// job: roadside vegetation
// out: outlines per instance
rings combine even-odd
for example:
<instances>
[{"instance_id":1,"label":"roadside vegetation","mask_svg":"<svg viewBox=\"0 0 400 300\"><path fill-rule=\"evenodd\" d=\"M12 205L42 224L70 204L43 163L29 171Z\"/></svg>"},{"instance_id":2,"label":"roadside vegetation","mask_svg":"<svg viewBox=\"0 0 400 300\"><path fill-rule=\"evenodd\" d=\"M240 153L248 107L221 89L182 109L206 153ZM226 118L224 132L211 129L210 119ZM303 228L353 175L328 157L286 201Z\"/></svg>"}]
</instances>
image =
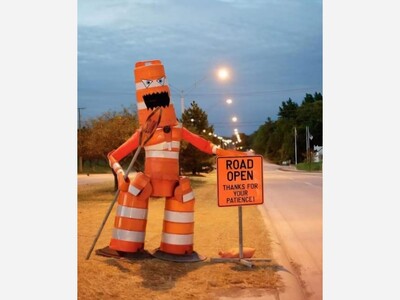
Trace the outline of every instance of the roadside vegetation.
<instances>
[{"instance_id":1,"label":"roadside vegetation","mask_svg":"<svg viewBox=\"0 0 400 300\"><path fill-rule=\"evenodd\" d=\"M303 162L305 163L301 163L297 164L296 168L299 170L308 171L322 171L322 162Z\"/></svg>"},{"instance_id":2,"label":"roadside vegetation","mask_svg":"<svg viewBox=\"0 0 400 300\"><path fill-rule=\"evenodd\" d=\"M314 146L323 146L323 140L322 119L323 115L322 113L323 105L322 94L316 93L313 95L307 93L300 105L294 102L290 98L279 107L278 119L274 121L268 117L267 120L257 131L250 135L250 145L255 152L262 155L271 162L279 164L285 161L291 161L292 165L296 161L300 163L305 162L312 162L312 154ZM309 140L310 149L306 149L306 129L308 126L310 135ZM295 139L297 147L297 161L295 155L296 151L295 146Z\"/></svg>"},{"instance_id":3,"label":"roadside vegetation","mask_svg":"<svg viewBox=\"0 0 400 300\"><path fill-rule=\"evenodd\" d=\"M294 103L290 98L280 106L277 121L267 117L265 122L251 136L239 132L240 140L239 144L236 135L228 137L220 137L236 143L224 144L214 133L214 126L208 122L208 114L193 100L180 119L181 123L192 132L224 148L234 148L244 151L252 149L255 153L261 155L270 162L280 164L289 161L293 164L296 160L301 166L301 163L309 163L308 167L313 164L313 146L323 146L322 133L322 111L323 105L322 94L314 92L314 95L306 94L301 104ZM88 120L78 130L78 172L82 174L91 173L112 172L108 166L107 154L125 142L139 127L135 106L131 106L119 112L109 111L96 118ZM187 142L182 141L181 146L180 160L181 172L194 175L211 172L215 163L215 158L200 151ZM136 171L143 171L144 161L144 151L141 152L134 167ZM134 153L130 153L121 163L123 167L127 167ZM306 147L306 139L307 135L306 128L309 128L309 148ZM304 168L305 171L311 168Z\"/></svg>"}]
</instances>

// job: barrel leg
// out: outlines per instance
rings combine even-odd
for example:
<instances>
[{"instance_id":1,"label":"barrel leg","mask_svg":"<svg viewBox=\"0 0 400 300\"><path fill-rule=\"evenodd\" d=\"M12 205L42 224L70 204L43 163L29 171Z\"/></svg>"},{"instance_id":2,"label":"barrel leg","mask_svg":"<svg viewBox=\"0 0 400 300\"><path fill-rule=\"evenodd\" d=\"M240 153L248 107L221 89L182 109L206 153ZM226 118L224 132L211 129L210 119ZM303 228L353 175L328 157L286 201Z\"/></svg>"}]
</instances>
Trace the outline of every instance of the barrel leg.
<instances>
[{"instance_id":1,"label":"barrel leg","mask_svg":"<svg viewBox=\"0 0 400 300\"><path fill-rule=\"evenodd\" d=\"M139 199L138 197L134 196L128 192L121 194L118 200L118 205L114 222L114 227L112 232L112 236L109 247L114 250L132 253L144 250L145 235L147 222L148 206L148 199Z\"/></svg>"},{"instance_id":2,"label":"barrel leg","mask_svg":"<svg viewBox=\"0 0 400 300\"><path fill-rule=\"evenodd\" d=\"M112 231L112 236L108 247L102 249L96 254L107 256L126 256L133 253L142 253L144 249L148 210L148 206L149 198L152 192L152 187L150 183L150 179L142 173L137 173L130 183L128 191L124 192L120 191L118 199L118 205L116 211L114 222L114 227Z\"/></svg>"},{"instance_id":3,"label":"barrel leg","mask_svg":"<svg viewBox=\"0 0 400 300\"><path fill-rule=\"evenodd\" d=\"M193 249L194 219L194 215L195 199L193 191L190 184L190 180L186 177L181 177L178 185L175 190L174 197L166 197L163 225L162 237L159 250L163 253L167 254L167 258L170 257L174 260L174 256L182 256L189 257L189 261L196 261L201 260Z\"/></svg>"}]
</instances>

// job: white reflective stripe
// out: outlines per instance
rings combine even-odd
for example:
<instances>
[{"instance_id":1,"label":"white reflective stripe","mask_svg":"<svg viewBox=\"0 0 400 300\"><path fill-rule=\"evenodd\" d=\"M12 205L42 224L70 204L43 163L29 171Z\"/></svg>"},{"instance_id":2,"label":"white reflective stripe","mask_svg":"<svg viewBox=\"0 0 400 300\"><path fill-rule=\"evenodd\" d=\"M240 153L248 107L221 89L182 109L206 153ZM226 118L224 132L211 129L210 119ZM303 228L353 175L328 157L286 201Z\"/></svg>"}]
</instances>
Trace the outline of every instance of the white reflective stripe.
<instances>
[{"instance_id":1,"label":"white reflective stripe","mask_svg":"<svg viewBox=\"0 0 400 300\"><path fill-rule=\"evenodd\" d=\"M112 166L113 170L116 172L119 170L117 169L122 169L121 165L117 162L115 162Z\"/></svg>"},{"instance_id":2,"label":"white reflective stripe","mask_svg":"<svg viewBox=\"0 0 400 300\"><path fill-rule=\"evenodd\" d=\"M162 151L150 150L146 150L146 155L145 153L146 158L163 158L178 159L179 157L179 152L169 151Z\"/></svg>"},{"instance_id":3,"label":"white reflective stripe","mask_svg":"<svg viewBox=\"0 0 400 300\"><path fill-rule=\"evenodd\" d=\"M112 238L119 240L121 240L131 242L140 242L138 243L144 242L145 236L145 232L131 231L120 229L118 229L114 228L112 232Z\"/></svg>"},{"instance_id":4,"label":"white reflective stripe","mask_svg":"<svg viewBox=\"0 0 400 300\"><path fill-rule=\"evenodd\" d=\"M161 78L158 78L161 79L162 79L162 83L160 83L156 80L159 80L157 79L154 80L148 79L152 82L148 84L146 88L146 86L144 82L142 81L135 84L137 90L149 88L151 88L163 86L168 86L167 78L165 77Z\"/></svg>"},{"instance_id":5,"label":"white reflective stripe","mask_svg":"<svg viewBox=\"0 0 400 300\"><path fill-rule=\"evenodd\" d=\"M182 123L178 123L178 125L172 127L177 128L182 128L183 124L182 126Z\"/></svg>"},{"instance_id":6,"label":"white reflective stripe","mask_svg":"<svg viewBox=\"0 0 400 300\"><path fill-rule=\"evenodd\" d=\"M194 195L193 191L192 191L184 195L183 196L183 202L187 202L193 199L194 199Z\"/></svg>"},{"instance_id":7,"label":"white reflective stripe","mask_svg":"<svg viewBox=\"0 0 400 300\"><path fill-rule=\"evenodd\" d=\"M212 149L212 153L215 154L216 154L217 150L216 152L217 149L217 146L215 145L213 145Z\"/></svg>"},{"instance_id":8,"label":"white reflective stripe","mask_svg":"<svg viewBox=\"0 0 400 300\"><path fill-rule=\"evenodd\" d=\"M193 244L193 234L184 234L186 235L164 233L163 231L162 236L162 242L169 244L178 245L189 245Z\"/></svg>"},{"instance_id":9,"label":"white reflective stripe","mask_svg":"<svg viewBox=\"0 0 400 300\"><path fill-rule=\"evenodd\" d=\"M136 90L145 89L146 88L143 82L139 82L135 84L136 88Z\"/></svg>"},{"instance_id":10,"label":"white reflective stripe","mask_svg":"<svg viewBox=\"0 0 400 300\"><path fill-rule=\"evenodd\" d=\"M142 219L146 220L147 218L148 211L147 209L135 208L123 206L119 205L117 209L116 215L122 217L138 219Z\"/></svg>"},{"instance_id":11,"label":"white reflective stripe","mask_svg":"<svg viewBox=\"0 0 400 300\"><path fill-rule=\"evenodd\" d=\"M137 105L138 110L145 109L147 109L147 107L145 103L143 102L138 102Z\"/></svg>"},{"instance_id":12,"label":"white reflective stripe","mask_svg":"<svg viewBox=\"0 0 400 300\"><path fill-rule=\"evenodd\" d=\"M118 169L116 172L117 174L120 173L124 174L124 171L122 169Z\"/></svg>"},{"instance_id":13,"label":"white reflective stripe","mask_svg":"<svg viewBox=\"0 0 400 300\"><path fill-rule=\"evenodd\" d=\"M140 190L134 186L133 185L129 185L128 191L129 193L135 195L133 196L137 196L140 192L142 190Z\"/></svg>"},{"instance_id":14,"label":"white reflective stripe","mask_svg":"<svg viewBox=\"0 0 400 300\"><path fill-rule=\"evenodd\" d=\"M164 142L156 144L153 145L145 146L145 150L165 150L169 148L167 142ZM172 141L171 145L173 149L174 148L179 148L180 146L180 142L178 141Z\"/></svg>"},{"instance_id":15,"label":"white reflective stripe","mask_svg":"<svg viewBox=\"0 0 400 300\"><path fill-rule=\"evenodd\" d=\"M194 222L194 213L192 212L175 212L166 210L164 213L164 220L172 222L181 223L189 223Z\"/></svg>"}]
</instances>

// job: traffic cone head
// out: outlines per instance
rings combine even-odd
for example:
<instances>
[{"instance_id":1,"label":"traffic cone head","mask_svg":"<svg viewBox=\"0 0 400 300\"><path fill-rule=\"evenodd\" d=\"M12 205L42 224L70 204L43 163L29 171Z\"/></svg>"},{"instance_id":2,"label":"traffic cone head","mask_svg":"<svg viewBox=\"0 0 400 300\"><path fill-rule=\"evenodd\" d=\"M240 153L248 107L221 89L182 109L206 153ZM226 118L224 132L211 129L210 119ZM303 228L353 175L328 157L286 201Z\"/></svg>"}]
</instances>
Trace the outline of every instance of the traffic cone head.
<instances>
[{"instance_id":1,"label":"traffic cone head","mask_svg":"<svg viewBox=\"0 0 400 300\"><path fill-rule=\"evenodd\" d=\"M134 72L139 122L143 126L147 118L154 109L158 107L162 107L162 114L160 123L160 127L168 125L175 125L177 122L175 111L173 105L170 100L170 92L164 67L160 60L151 60L147 61L136 62Z\"/></svg>"}]
</instances>

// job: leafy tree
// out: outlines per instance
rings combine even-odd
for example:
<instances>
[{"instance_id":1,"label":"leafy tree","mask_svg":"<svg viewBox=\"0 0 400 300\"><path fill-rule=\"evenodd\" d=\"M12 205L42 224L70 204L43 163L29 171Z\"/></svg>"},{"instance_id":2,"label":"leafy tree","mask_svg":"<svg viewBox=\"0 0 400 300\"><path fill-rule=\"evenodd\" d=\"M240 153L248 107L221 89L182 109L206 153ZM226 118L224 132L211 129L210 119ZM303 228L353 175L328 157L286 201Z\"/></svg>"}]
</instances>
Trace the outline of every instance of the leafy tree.
<instances>
[{"instance_id":1,"label":"leafy tree","mask_svg":"<svg viewBox=\"0 0 400 300\"><path fill-rule=\"evenodd\" d=\"M312 140L310 140L310 146L312 150L313 145L323 145L322 137L323 133L323 104L322 95L319 93L315 93L314 96L307 94L299 108L296 120L296 124L298 124L298 141L305 141L298 144L298 153L302 153L305 158L306 156L306 147L305 143L306 135L306 126L309 126L309 131L312 136Z\"/></svg>"},{"instance_id":2,"label":"leafy tree","mask_svg":"<svg viewBox=\"0 0 400 300\"><path fill-rule=\"evenodd\" d=\"M315 101L314 97L310 94L306 93L306 94L303 100L302 105L315 102Z\"/></svg>"},{"instance_id":3,"label":"leafy tree","mask_svg":"<svg viewBox=\"0 0 400 300\"><path fill-rule=\"evenodd\" d=\"M296 120L299 108L299 105L293 101L290 97L286 102L282 102L282 106L279 109L277 125L277 128L279 128L279 131L282 136L282 143L278 151L275 152L276 155L272 158L277 162L288 161L293 159L295 154L294 147L294 130L293 130L296 125Z\"/></svg>"},{"instance_id":4,"label":"leafy tree","mask_svg":"<svg viewBox=\"0 0 400 300\"><path fill-rule=\"evenodd\" d=\"M204 168L211 169L214 162L214 158L208 154L202 152L187 142L182 141L181 147L180 160L180 166L183 171L190 171L194 175L201 172ZM185 127L192 132L201 136L204 138L209 139L208 133L214 131L212 126L209 125L208 121L208 117L205 111L201 109L195 101L192 101L189 108L184 111L181 121L184 127ZM215 140L213 142L217 144Z\"/></svg>"},{"instance_id":5,"label":"leafy tree","mask_svg":"<svg viewBox=\"0 0 400 300\"><path fill-rule=\"evenodd\" d=\"M297 103L293 102L291 98L289 98L286 102L282 102L282 106L280 107L279 108L279 112L278 114L279 118L289 120L294 120L296 117L297 112L298 108L299 107Z\"/></svg>"},{"instance_id":6,"label":"leafy tree","mask_svg":"<svg viewBox=\"0 0 400 300\"><path fill-rule=\"evenodd\" d=\"M120 112L110 111L104 113L100 116L89 120L85 122L85 126L78 133L78 154L83 157L84 161L90 162L91 166L93 161L97 162L102 161L108 166L108 161L107 154L111 151L117 148L127 140L138 128L138 120L136 114L132 112L132 109L124 108ZM130 161L131 156L128 156L121 161L121 165L127 166ZM137 164L143 165L143 156L138 158Z\"/></svg>"},{"instance_id":7,"label":"leafy tree","mask_svg":"<svg viewBox=\"0 0 400 300\"><path fill-rule=\"evenodd\" d=\"M90 129L85 126L81 127L83 128L78 129L77 145L77 149L78 157L83 160L83 156L85 159L89 159L89 151L87 143L89 135L90 135Z\"/></svg>"},{"instance_id":8,"label":"leafy tree","mask_svg":"<svg viewBox=\"0 0 400 300\"><path fill-rule=\"evenodd\" d=\"M88 138L87 143L89 151L91 157L100 159L102 158L108 161L107 154L112 150L117 148L123 143L135 132L138 127L137 117L128 110L125 107L122 112L109 111L103 114L99 117L95 119L91 119L88 123L91 133Z\"/></svg>"},{"instance_id":9,"label":"leafy tree","mask_svg":"<svg viewBox=\"0 0 400 300\"><path fill-rule=\"evenodd\" d=\"M314 95L314 100L317 101L322 101L323 99L322 94L320 93L315 92Z\"/></svg>"},{"instance_id":10,"label":"leafy tree","mask_svg":"<svg viewBox=\"0 0 400 300\"><path fill-rule=\"evenodd\" d=\"M259 129L250 136L251 142L251 148L257 153L266 156L267 144L269 138L273 131L274 131L276 126L274 121L272 121L270 117L268 117L266 122L262 125L259 128Z\"/></svg>"},{"instance_id":11,"label":"leafy tree","mask_svg":"<svg viewBox=\"0 0 400 300\"><path fill-rule=\"evenodd\" d=\"M294 137L293 135L294 121L290 120L279 119L276 124L276 129L274 133L278 135L279 139L276 136L274 143L275 147L269 150L274 150L272 154L274 155L270 154L270 159L276 162L280 162L290 160L294 157ZM279 141L279 145L276 144L276 140L280 140Z\"/></svg>"}]
</instances>

